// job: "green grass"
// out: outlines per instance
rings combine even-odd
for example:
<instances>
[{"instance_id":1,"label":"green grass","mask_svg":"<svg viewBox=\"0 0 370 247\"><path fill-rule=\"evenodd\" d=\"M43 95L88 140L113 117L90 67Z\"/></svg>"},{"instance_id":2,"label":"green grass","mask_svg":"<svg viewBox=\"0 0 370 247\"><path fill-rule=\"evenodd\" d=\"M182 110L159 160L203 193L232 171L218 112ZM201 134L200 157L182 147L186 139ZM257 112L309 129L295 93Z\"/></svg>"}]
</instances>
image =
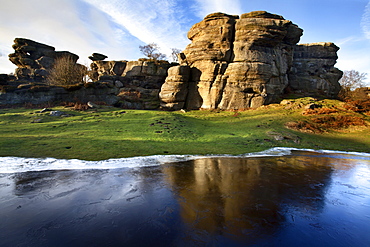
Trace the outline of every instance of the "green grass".
<instances>
[{"instance_id":1,"label":"green grass","mask_svg":"<svg viewBox=\"0 0 370 247\"><path fill-rule=\"evenodd\" d=\"M289 121L294 121L305 118L300 114L303 110L285 110L280 106L271 106L266 108L235 113L227 111L205 111L175 112L132 110L125 110L114 108L106 108L95 111L78 112L61 107L52 108L74 115L67 117L53 117L47 113L37 113L38 110L21 108L13 109L0 109L0 156L37 157L74 158L88 160L100 160L114 158L163 154L231 154L235 155L264 150L274 147L289 147L369 152L370 143L369 128L345 133L332 132L324 134L311 134L285 129L284 124ZM284 136L284 140L276 140L272 137L271 132L278 133ZM31 123L40 119L41 123Z\"/></svg>"}]
</instances>

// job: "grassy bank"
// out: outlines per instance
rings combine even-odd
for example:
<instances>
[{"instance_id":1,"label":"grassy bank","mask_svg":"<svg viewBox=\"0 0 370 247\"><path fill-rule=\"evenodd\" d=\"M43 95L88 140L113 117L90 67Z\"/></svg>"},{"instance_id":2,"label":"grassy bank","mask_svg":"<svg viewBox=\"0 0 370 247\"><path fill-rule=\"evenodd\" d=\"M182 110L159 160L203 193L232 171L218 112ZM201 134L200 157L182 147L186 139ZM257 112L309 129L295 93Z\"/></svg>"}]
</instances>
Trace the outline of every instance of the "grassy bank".
<instances>
[{"instance_id":1,"label":"grassy bank","mask_svg":"<svg viewBox=\"0 0 370 247\"><path fill-rule=\"evenodd\" d=\"M50 112L39 113L39 109L0 109L0 156L41 157L72 158L91 160L162 154L240 154L265 150L272 147L288 147L339 150L347 151L370 152L370 143L369 126L353 126L332 130L303 132L287 128L285 123L297 123L308 122L316 114L302 115L302 103L296 102L290 105L273 105L256 110L251 110L239 112L223 111L203 111L177 112L126 110L114 108L105 108L92 111L76 111L62 107L52 108L64 112L70 116L50 116ZM332 112L325 115L346 115L355 116L362 119L368 124L370 117L365 114L341 109L341 112ZM340 109L340 103L335 101L323 101L324 106ZM295 124L297 130L301 125Z\"/></svg>"}]
</instances>

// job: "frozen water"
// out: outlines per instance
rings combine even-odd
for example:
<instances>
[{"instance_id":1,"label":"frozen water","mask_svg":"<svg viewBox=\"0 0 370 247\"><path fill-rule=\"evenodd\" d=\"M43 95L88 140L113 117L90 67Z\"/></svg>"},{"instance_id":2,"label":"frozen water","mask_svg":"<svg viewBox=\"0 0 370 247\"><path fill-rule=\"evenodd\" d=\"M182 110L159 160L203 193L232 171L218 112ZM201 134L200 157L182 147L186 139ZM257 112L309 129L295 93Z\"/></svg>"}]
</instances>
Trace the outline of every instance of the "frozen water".
<instances>
[{"instance_id":1,"label":"frozen water","mask_svg":"<svg viewBox=\"0 0 370 247\"><path fill-rule=\"evenodd\" d=\"M223 155L195 156L160 156L140 157L99 161L61 160L51 158L37 159L6 157L0 159L1 172L0 177L0 246L210 246L370 246L369 224L370 216L370 155L366 153L303 150L287 148L275 148L263 152L234 156Z\"/></svg>"},{"instance_id":2,"label":"frozen water","mask_svg":"<svg viewBox=\"0 0 370 247\"><path fill-rule=\"evenodd\" d=\"M320 154L334 155L338 158L347 158L351 155L357 156L357 158L361 157L366 159L370 159L370 153L364 153L348 152L324 150L298 149L292 148L277 147L265 151L234 156L226 155L208 155L204 156L194 155L161 155L125 158L104 160L100 161L89 161L74 159L37 158L2 157L0 157L0 173L10 173L36 171L53 170L64 170L87 169L107 169L128 168L152 166L156 166L167 163L194 160L203 158L230 157L236 158L247 157L256 157L279 156L290 155L292 151L308 151L322 153Z\"/></svg>"}]
</instances>

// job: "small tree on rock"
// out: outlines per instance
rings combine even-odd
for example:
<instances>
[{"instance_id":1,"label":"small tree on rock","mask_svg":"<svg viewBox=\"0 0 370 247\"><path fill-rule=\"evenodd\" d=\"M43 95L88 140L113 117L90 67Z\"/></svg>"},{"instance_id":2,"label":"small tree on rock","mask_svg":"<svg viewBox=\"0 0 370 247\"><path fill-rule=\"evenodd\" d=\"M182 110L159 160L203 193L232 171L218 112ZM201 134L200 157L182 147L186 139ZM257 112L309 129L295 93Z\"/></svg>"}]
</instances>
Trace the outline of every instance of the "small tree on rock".
<instances>
[{"instance_id":1,"label":"small tree on rock","mask_svg":"<svg viewBox=\"0 0 370 247\"><path fill-rule=\"evenodd\" d=\"M181 50L176 48L171 48L172 51L171 56L173 62L178 62L179 60L178 56L181 52Z\"/></svg>"},{"instance_id":2,"label":"small tree on rock","mask_svg":"<svg viewBox=\"0 0 370 247\"><path fill-rule=\"evenodd\" d=\"M139 46L140 51L147 57L151 60L155 61L159 60L163 60L166 59L166 55L159 52L159 46L155 43L151 43L144 46Z\"/></svg>"},{"instance_id":3,"label":"small tree on rock","mask_svg":"<svg viewBox=\"0 0 370 247\"><path fill-rule=\"evenodd\" d=\"M66 55L55 59L54 65L50 70L48 75L47 80L50 85L70 85L78 83L83 83L88 71L86 66L78 64L73 60L71 56Z\"/></svg>"}]
</instances>

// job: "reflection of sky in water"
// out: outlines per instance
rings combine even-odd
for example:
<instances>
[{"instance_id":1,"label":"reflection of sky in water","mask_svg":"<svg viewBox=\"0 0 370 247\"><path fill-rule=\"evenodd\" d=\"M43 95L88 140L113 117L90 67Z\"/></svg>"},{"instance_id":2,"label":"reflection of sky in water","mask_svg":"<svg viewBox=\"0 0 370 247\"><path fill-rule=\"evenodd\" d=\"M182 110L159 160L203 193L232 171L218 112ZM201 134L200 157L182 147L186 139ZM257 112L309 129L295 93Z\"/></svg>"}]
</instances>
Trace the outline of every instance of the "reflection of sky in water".
<instances>
[{"instance_id":1,"label":"reflection of sky in water","mask_svg":"<svg viewBox=\"0 0 370 247\"><path fill-rule=\"evenodd\" d=\"M355 157L349 154L323 154L295 150L291 155L241 158L229 157L220 157L193 159L180 158L181 162L167 162L166 164L133 168L47 171L0 174L0 246L108 246L187 246L191 244L214 246L272 245L277 246L368 246L370 242L369 230L370 210L370 160L368 156Z\"/></svg>"}]
</instances>

